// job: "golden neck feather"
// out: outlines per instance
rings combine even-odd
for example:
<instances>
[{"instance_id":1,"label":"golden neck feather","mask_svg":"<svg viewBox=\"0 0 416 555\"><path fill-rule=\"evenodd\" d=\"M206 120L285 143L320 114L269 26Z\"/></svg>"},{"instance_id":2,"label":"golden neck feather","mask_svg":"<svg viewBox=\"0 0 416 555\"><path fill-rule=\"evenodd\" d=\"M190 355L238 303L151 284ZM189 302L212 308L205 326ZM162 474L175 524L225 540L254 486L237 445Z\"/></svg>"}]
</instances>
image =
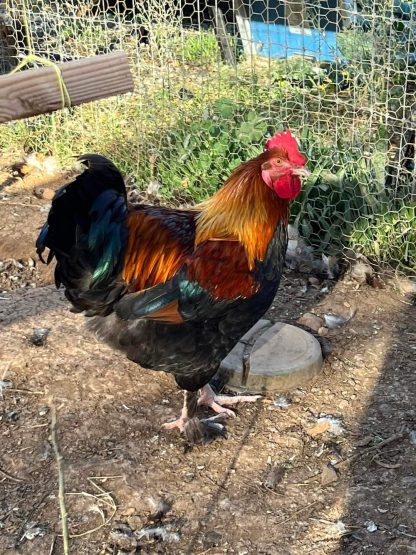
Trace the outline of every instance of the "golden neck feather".
<instances>
[{"instance_id":1,"label":"golden neck feather","mask_svg":"<svg viewBox=\"0 0 416 555\"><path fill-rule=\"evenodd\" d=\"M197 218L195 245L199 245L205 241L213 239L221 239L238 240L244 246L250 270L254 268L255 260L263 260L278 223L281 219L288 220L288 201L280 198L263 182L261 175L261 165L270 158L270 153L266 152L256 158L241 165L237 168L219 191L209 199L198 206L201 211Z\"/></svg>"}]
</instances>

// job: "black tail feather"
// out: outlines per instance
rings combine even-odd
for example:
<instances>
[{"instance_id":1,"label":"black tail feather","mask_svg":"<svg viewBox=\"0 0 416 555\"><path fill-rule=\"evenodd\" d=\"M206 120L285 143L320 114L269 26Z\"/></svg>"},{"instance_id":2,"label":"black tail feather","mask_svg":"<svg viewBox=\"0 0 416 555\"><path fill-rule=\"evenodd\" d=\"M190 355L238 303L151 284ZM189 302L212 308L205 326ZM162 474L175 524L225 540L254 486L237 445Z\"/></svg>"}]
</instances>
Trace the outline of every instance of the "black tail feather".
<instances>
[{"instance_id":1,"label":"black tail feather","mask_svg":"<svg viewBox=\"0 0 416 555\"><path fill-rule=\"evenodd\" d=\"M55 273L55 282L58 287L62 284L65 288L67 297L77 310L97 314L103 314L108 312L112 303L121 296L124 288L120 275L123 265L125 247L127 243L127 207L126 190L122 176L112 162L102 156L94 154L86 154L77 158L86 168L75 180L59 189L54 196L48 218L40 233L36 243L37 252L42 262L49 264L55 256L57 263ZM46 261L43 255L46 248L50 249Z\"/></svg>"}]
</instances>

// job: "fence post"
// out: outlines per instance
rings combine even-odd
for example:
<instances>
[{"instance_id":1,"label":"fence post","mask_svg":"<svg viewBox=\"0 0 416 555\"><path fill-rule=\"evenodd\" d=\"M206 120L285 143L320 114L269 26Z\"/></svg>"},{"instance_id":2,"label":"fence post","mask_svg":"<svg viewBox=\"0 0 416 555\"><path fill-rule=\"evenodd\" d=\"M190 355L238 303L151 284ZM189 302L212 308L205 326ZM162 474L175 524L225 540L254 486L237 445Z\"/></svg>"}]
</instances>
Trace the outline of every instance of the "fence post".
<instances>
[{"instance_id":1,"label":"fence post","mask_svg":"<svg viewBox=\"0 0 416 555\"><path fill-rule=\"evenodd\" d=\"M214 18L215 30L225 60L233 66L237 65L236 64L236 58L233 51L226 29L226 24L223 12L217 5L211 7Z\"/></svg>"},{"instance_id":2,"label":"fence post","mask_svg":"<svg viewBox=\"0 0 416 555\"><path fill-rule=\"evenodd\" d=\"M9 73L17 64L17 53L16 42L11 23L6 7L6 2L0 0L0 74Z\"/></svg>"}]
</instances>

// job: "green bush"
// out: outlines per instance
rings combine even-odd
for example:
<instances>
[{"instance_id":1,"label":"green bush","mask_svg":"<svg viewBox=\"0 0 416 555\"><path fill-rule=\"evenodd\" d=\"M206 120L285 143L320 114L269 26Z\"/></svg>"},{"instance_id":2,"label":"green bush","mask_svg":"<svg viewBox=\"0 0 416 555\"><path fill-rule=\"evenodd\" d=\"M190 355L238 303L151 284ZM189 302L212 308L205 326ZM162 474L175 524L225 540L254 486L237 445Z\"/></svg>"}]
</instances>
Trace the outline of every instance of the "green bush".
<instances>
[{"instance_id":1,"label":"green bush","mask_svg":"<svg viewBox=\"0 0 416 555\"><path fill-rule=\"evenodd\" d=\"M354 222L359 218L375 211L384 193L378 189L374 164L374 157L364 157L361 148L346 144L340 139L335 143L327 138L304 131L302 139L302 148L308 159L312 175L304 184L301 194L293 205L291 213L298 226L301 233L308 242L323 251L341 249L348 241L348 235Z\"/></svg>"},{"instance_id":2,"label":"green bush","mask_svg":"<svg viewBox=\"0 0 416 555\"><path fill-rule=\"evenodd\" d=\"M404 206L396 210L388 210L386 206L383 213L369 215L365 218L358 219L351 228L350 243L351 247L377 262L387 263L396 262L400 267L409 269L414 272L416 268L416 206Z\"/></svg>"},{"instance_id":3,"label":"green bush","mask_svg":"<svg viewBox=\"0 0 416 555\"><path fill-rule=\"evenodd\" d=\"M161 183L160 193L166 198L185 197L190 201L198 202L215 192L229 176L234 168L242 162L258 154L260 145L267 130L267 122L262 116L227 99L220 99L207 109L202 118L189 124L183 124L168 132L164 137L163 144L156 154L155 169L152 177Z\"/></svg>"},{"instance_id":4,"label":"green bush","mask_svg":"<svg viewBox=\"0 0 416 555\"><path fill-rule=\"evenodd\" d=\"M277 61L272 64L271 71L271 76L274 83L279 84L288 83L301 86L301 87L316 88L326 83L329 83L329 79L326 71L317 64L309 60L302 58L290 58L283 61Z\"/></svg>"},{"instance_id":5,"label":"green bush","mask_svg":"<svg viewBox=\"0 0 416 555\"><path fill-rule=\"evenodd\" d=\"M153 52L165 56L166 59L170 58L178 60L188 64L211 66L217 63L221 60L220 51L217 39L215 35L212 31L202 31L184 30L174 25L161 24L152 26L150 40Z\"/></svg>"},{"instance_id":6,"label":"green bush","mask_svg":"<svg viewBox=\"0 0 416 555\"><path fill-rule=\"evenodd\" d=\"M179 55L182 56L185 62L196 64L204 64L208 65L217 63L220 59L220 52L217 38L213 32L201 32L189 31L184 33L183 39Z\"/></svg>"}]
</instances>

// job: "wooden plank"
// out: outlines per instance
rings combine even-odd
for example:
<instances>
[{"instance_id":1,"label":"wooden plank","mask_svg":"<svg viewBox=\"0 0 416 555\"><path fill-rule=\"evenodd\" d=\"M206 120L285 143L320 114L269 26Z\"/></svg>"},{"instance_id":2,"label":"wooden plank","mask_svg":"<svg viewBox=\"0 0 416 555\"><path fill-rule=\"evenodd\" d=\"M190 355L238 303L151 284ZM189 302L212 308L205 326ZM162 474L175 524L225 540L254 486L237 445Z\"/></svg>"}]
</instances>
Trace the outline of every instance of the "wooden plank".
<instances>
[{"instance_id":1,"label":"wooden plank","mask_svg":"<svg viewBox=\"0 0 416 555\"><path fill-rule=\"evenodd\" d=\"M225 60L233 66L236 67L236 58L227 33L226 28L226 24L223 12L218 6L210 6L214 18L215 28L216 34L220 43L221 50L223 54Z\"/></svg>"},{"instance_id":2,"label":"wooden plank","mask_svg":"<svg viewBox=\"0 0 416 555\"><path fill-rule=\"evenodd\" d=\"M106 54L69 62L57 65L60 69L73 106L92 101L133 91L134 86L127 56L123 51ZM62 101L57 74L53 67L45 67L38 69L24 70L15 74L0 76L0 123L24 118L40 114L53 112L62 108Z\"/></svg>"},{"instance_id":3,"label":"wooden plank","mask_svg":"<svg viewBox=\"0 0 416 555\"><path fill-rule=\"evenodd\" d=\"M233 9L235 10L237 27L240 35L244 51L248 59L250 60L254 54L254 46L253 44L249 17L247 15L246 9L243 0L233 0Z\"/></svg>"}]
</instances>

